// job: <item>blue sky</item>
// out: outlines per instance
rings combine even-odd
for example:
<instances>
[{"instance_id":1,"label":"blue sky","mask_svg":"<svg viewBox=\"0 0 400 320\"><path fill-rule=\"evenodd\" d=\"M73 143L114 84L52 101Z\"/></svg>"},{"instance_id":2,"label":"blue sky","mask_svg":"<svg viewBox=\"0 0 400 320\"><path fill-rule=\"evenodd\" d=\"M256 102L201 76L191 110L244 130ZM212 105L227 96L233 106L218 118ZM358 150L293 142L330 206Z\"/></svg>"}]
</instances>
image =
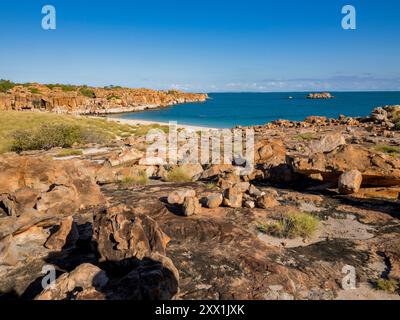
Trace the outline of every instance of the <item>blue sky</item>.
<instances>
[{"instance_id":1,"label":"blue sky","mask_svg":"<svg viewBox=\"0 0 400 320\"><path fill-rule=\"evenodd\" d=\"M400 90L400 1L396 0L323 0L237 1L233 0L195 1L186 0L152 1L121 0L107 1L47 0L43 1L25 0L18 1L2 0L0 12L0 77L22 82L63 83L97 85L117 85L163 89L175 88L190 91L216 92L221 91L256 91L365 90ZM341 8L348 3L356 7L357 13L357 30L342 30L341 25ZM42 6L48 4L54 5L57 11L57 30L46 31L41 28Z\"/></svg>"}]
</instances>

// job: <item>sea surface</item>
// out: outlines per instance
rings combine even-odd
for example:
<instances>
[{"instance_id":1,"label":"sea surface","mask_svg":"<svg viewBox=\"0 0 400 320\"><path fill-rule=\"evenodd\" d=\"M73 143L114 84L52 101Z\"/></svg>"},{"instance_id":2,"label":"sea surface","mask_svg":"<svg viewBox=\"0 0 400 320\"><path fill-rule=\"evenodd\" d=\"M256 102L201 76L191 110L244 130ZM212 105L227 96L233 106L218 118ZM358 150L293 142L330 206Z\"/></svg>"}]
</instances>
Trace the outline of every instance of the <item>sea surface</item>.
<instances>
[{"instance_id":1,"label":"sea surface","mask_svg":"<svg viewBox=\"0 0 400 320\"><path fill-rule=\"evenodd\" d=\"M276 119L301 120L310 115L324 116L336 118L341 114L348 116L368 116L374 107L387 105L400 104L400 92L331 92L336 98L327 100L316 100L306 99L307 93L291 92L285 93L209 93L210 99L202 103L194 103L177 105L162 109L112 115L117 118L148 120L160 122L176 121L181 124L222 128L227 128L236 126L261 125Z\"/></svg>"}]
</instances>

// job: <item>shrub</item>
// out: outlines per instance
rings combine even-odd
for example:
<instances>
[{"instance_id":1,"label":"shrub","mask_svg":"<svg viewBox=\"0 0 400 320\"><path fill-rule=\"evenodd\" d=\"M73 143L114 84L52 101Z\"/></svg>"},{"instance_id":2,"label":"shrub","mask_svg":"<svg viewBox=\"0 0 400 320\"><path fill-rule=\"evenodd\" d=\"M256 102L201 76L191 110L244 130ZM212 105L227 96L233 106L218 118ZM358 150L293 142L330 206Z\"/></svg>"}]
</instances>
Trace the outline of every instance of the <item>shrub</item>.
<instances>
[{"instance_id":1,"label":"shrub","mask_svg":"<svg viewBox=\"0 0 400 320\"><path fill-rule=\"evenodd\" d=\"M113 94L107 97L108 102L109 101L113 99L119 99L121 98L117 95Z\"/></svg>"},{"instance_id":2,"label":"shrub","mask_svg":"<svg viewBox=\"0 0 400 320\"><path fill-rule=\"evenodd\" d=\"M179 93L179 91L175 90L169 90L168 89L167 94L172 95L180 94Z\"/></svg>"},{"instance_id":3,"label":"shrub","mask_svg":"<svg viewBox=\"0 0 400 320\"><path fill-rule=\"evenodd\" d=\"M395 128L396 130L400 130L400 121L395 124Z\"/></svg>"},{"instance_id":4,"label":"shrub","mask_svg":"<svg viewBox=\"0 0 400 320\"><path fill-rule=\"evenodd\" d=\"M84 87L80 89L80 93L84 96L88 97L89 98L95 98L96 96L95 97L95 92L91 89Z\"/></svg>"},{"instance_id":5,"label":"shrub","mask_svg":"<svg viewBox=\"0 0 400 320\"><path fill-rule=\"evenodd\" d=\"M377 280L375 284L376 285L376 289L379 290L385 291L390 293L394 293L399 289L399 285L396 280L392 279L383 279L381 278Z\"/></svg>"},{"instance_id":6,"label":"shrub","mask_svg":"<svg viewBox=\"0 0 400 320\"><path fill-rule=\"evenodd\" d=\"M56 147L69 148L76 143L80 144L85 143L104 143L106 138L103 133L81 127L77 125L61 124L46 124L37 128L31 129L22 129L15 131L12 135L11 151L20 152L30 150L47 150Z\"/></svg>"},{"instance_id":7,"label":"shrub","mask_svg":"<svg viewBox=\"0 0 400 320\"><path fill-rule=\"evenodd\" d=\"M29 88L30 92L33 94L40 94L40 90L37 88Z\"/></svg>"},{"instance_id":8,"label":"shrub","mask_svg":"<svg viewBox=\"0 0 400 320\"><path fill-rule=\"evenodd\" d=\"M159 124L152 124L150 125L141 125L135 128L133 134L136 136L146 136L150 130L154 129L158 129L163 131L164 133L168 133L169 131L169 130L168 126L163 126Z\"/></svg>"},{"instance_id":9,"label":"shrub","mask_svg":"<svg viewBox=\"0 0 400 320\"><path fill-rule=\"evenodd\" d=\"M63 92L69 92L76 91L77 89L77 87L73 85L56 84L46 84L45 86L52 90L57 87L61 88Z\"/></svg>"},{"instance_id":10,"label":"shrub","mask_svg":"<svg viewBox=\"0 0 400 320\"><path fill-rule=\"evenodd\" d=\"M149 179L145 171L140 171L137 175L129 176L124 176L120 181L121 184L124 185L147 185L149 181Z\"/></svg>"},{"instance_id":11,"label":"shrub","mask_svg":"<svg viewBox=\"0 0 400 320\"><path fill-rule=\"evenodd\" d=\"M308 213L297 212L293 213L293 212L287 215L282 217L276 222L267 225L263 225L258 228L261 232L270 234L270 235L282 238L294 238L299 237L308 238L312 236L316 230L319 222L318 218Z\"/></svg>"},{"instance_id":12,"label":"shrub","mask_svg":"<svg viewBox=\"0 0 400 320\"><path fill-rule=\"evenodd\" d=\"M16 86L17 84L12 82L8 80L5 80L1 79L0 82L0 92L2 92L4 93Z\"/></svg>"},{"instance_id":13,"label":"shrub","mask_svg":"<svg viewBox=\"0 0 400 320\"><path fill-rule=\"evenodd\" d=\"M399 153L400 153L400 147L394 146L383 145L379 145L374 148L374 149L379 152L382 152L395 155Z\"/></svg>"},{"instance_id":14,"label":"shrub","mask_svg":"<svg viewBox=\"0 0 400 320\"><path fill-rule=\"evenodd\" d=\"M184 171L184 169L177 167L168 172L166 179L167 182L191 182L192 180L192 179L188 173Z\"/></svg>"}]
</instances>

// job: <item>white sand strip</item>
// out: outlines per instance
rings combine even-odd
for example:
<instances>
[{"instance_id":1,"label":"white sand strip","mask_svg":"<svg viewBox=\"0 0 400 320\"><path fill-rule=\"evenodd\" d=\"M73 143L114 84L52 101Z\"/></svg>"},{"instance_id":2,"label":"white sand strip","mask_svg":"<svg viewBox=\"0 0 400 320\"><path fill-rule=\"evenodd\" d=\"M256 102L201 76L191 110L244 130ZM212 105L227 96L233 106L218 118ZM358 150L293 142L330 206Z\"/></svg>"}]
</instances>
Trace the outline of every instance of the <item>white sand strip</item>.
<instances>
[{"instance_id":1,"label":"white sand strip","mask_svg":"<svg viewBox=\"0 0 400 320\"><path fill-rule=\"evenodd\" d=\"M123 124L134 125L152 125L156 124L166 126L170 125L169 124L168 122L160 122L147 120L129 119L124 119L111 117L107 117L108 122L109 121L113 121L118 122ZM201 126L185 125L177 123L177 128L179 128L197 131L202 130L217 129L219 128L205 127Z\"/></svg>"}]
</instances>

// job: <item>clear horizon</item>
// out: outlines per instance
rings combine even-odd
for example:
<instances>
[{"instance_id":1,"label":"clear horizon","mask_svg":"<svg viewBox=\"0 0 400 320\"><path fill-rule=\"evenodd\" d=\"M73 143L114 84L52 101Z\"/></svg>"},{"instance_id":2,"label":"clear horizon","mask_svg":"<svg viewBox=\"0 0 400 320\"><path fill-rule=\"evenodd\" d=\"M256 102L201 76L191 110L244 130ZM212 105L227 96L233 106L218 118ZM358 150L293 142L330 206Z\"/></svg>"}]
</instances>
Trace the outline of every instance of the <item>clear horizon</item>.
<instances>
[{"instance_id":1,"label":"clear horizon","mask_svg":"<svg viewBox=\"0 0 400 320\"><path fill-rule=\"evenodd\" d=\"M87 2L55 0L47 3L39 1L4 2L0 15L0 28L8 31L0 34L3 47L0 53L0 78L18 82L58 83L96 86L119 85L127 87L142 87L165 90L172 89L194 92L220 93L227 92L300 92L321 91L344 92L377 91L400 91L400 18L400 3L395 0L388 0L383 3L376 0L353 0L349 3L336 0L327 2L284 0L278 4L271 1L204 1L198 3L176 0L168 2L155 1L151 3L117 0L110 4L105 1ZM344 15L340 12L345 4L351 4L356 8L357 30L344 30L340 24ZM45 4L52 4L56 8L57 30L42 30L41 23L44 16L41 11Z\"/></svg>"}]
</instances>

